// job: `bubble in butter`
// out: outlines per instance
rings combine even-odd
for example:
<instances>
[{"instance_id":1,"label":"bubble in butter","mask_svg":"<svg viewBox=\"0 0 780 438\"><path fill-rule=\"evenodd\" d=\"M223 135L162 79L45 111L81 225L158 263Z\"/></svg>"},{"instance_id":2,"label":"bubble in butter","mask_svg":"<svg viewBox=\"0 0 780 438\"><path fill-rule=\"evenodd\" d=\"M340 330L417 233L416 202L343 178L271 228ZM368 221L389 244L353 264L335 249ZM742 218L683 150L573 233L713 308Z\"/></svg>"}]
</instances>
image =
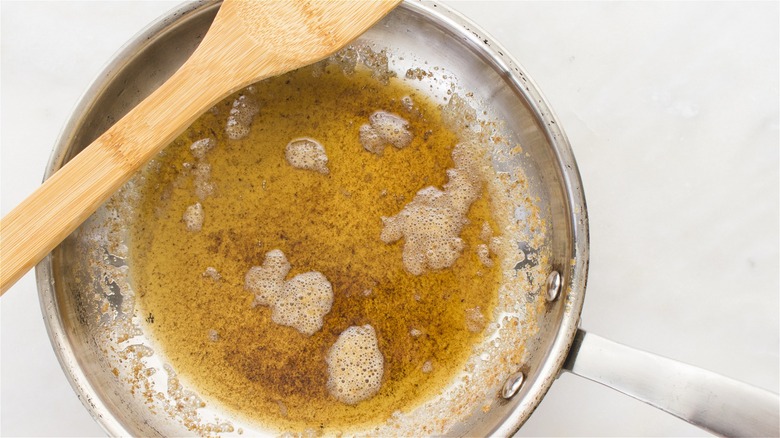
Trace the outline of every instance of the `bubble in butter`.
<instances>
[{"instance_id":1,"label":"bubble in butter","mask_svg":"<svg viewBox=\"0 0 780 438\"><path fill-rule=\"evenodd\" d=\"M284 280L291 268L289 263L283 253L277 249L268 253L262 266L253 266L245 276L245 288L255 294L255 304L273 308L272 321L278 324L292 327L304 334L311 335L322 328L324 316L330 311L333 301L333 293L331 284L320 272L308 272L297 275L288 281Z\"/></svg>"},{"instance_id":2,"label":"bubble in butter","mask_svg":"<svg viewBox=\"0 0 780 438\"><path fill-rule=\"evenodd\" d=\"M373 396L379 391L384 371L384 358L379 349L375 329L370 325L352 326L341 333L336 341L329 351L326 360L328 367L328 379L327 386L329 391L337 400L350 405L354 405Z\"/></svg>"},{"instance_id":3,"label":"bubble in butter","mask_svg":"<svg viewBox=\"0 0 780 438\"><path fill-rule=\"evenodd\" d=\"M291 166L299 169L312 170L324 174L328 174L329 170L327 165L328 159L324 148L320 143L313 139L309 138L300 138L291 141L286 147L285 155L287 161Z\"/></svg>"},{"instance_id":4,"label":"bubble in butter","mask_svg":"<svg viewBox=\"0 0 780 438\"><path fill-rule=\"evenodd\" d=\"M359 132L360 136L360 142L367 151L381 156L386 146L390 144L399 149L406 147L411 143L413 136L409 129L409 125L406 120L397 115L383 111L375 111L369 118L369 123L362 125Z\"/></svg>"}]
</instances>

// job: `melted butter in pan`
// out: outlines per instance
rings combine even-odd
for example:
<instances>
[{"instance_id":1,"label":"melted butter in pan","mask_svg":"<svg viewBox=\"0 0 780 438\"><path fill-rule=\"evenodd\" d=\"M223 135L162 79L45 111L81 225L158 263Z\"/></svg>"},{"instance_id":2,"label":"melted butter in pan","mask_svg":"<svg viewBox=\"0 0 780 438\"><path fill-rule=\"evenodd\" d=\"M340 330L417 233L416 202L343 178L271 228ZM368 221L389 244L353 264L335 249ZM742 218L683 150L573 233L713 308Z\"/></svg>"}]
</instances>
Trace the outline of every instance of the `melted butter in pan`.
<instances>
[{"instance_id":1,"label":"melted butter in pan","mask_svg":"<svg viewBox=\"0 0 780 438\"><path fill-rule=\"evenodd\" d=\"M177 373L207 399L215 400L248 419L283 431L312 429L333 432L355 426L383 422L397 410L410 410L443 389L462 368L495 305L500 278L499 269L481 263L476 251L485 222L496 229L486 189L470 206L460 233L464 250L451 267L412 275L405 269L403 259L404 241L382 242L383 218L399 214L425 186L445 187L448 169L456 167L451 154L459 138L442 124L440 107L395 78L384 84L360 69L348 76L331 66L319 74L304 69L263 82L241 92L240 110L252 109L248 132L225 129L238 94L230 97L202 116L148 168L137 217L132 228L131 265L142 315L154 314L153 323L145 326ZM268 251L281 250L292 267L286 279L311 271L319 272L332 284L333 302L321 329L308 336L291 327L274 324L270 307L252 305L256 296L244 288L245 276L252 266L261 266ZM338 401L328 390L328 352L345 329L371 325L385 365L377 395L352 405ZM360 130L378 110L407 120L412 139L406 147L385 147L381 154L369 152L360 142ZM287 144L300 138L315 139L327 156L327 172L292 167L285 158ZM189 229L182 216L195 204L203 214L199 230ZM216 140L206 152L190 145L206 137Z\"/></svg>"}]
</instances>

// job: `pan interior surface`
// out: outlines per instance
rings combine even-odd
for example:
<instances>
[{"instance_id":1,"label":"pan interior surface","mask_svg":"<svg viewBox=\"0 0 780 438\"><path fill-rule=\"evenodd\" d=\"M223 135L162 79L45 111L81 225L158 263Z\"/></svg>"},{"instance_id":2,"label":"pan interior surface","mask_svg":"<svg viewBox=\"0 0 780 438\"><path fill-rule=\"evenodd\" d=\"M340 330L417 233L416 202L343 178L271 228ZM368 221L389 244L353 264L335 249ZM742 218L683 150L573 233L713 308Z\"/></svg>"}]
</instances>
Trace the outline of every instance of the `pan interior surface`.
<instances>
[{"instance_id":1,"label":"pan interior surface","mask_svg":"<svg viewBox=\"0 0 780 438\"><path fill-rule=\"evenodd\" d=\"M587 219L579 178L569 146L540 94L522 71L483 32L440 4L405 3L352 45L359 63L376 70L378 63L365 53L383 54L386 73L439 104L443 115L451 112L458 101L472 109L494 174L505 181L504 226L499 231L508 250L501 261L501 281L496 302L478 344L441 393L403 409L388 412L385 421L368 426L340 427L339 432L361 435L466 435L511 434L526 420L554 380L572 340L582 302L587 264ZM133 246L128 219L133 217L144 175L140 173L36 268L42 306L54 347L68 377L98 422L112 435L277 435L282 432L309 433L316 430L278 430L234 412L197 391L198 385L177 371L148 331L154 315L141 313L129 251ZM86 95L55 149L47 174L54 172L171 75L197 45L215 15L218 4L202 3L184 6L148 29L126 48ZM556 301L546 301L546 279L554 269L563 276L563 290ZM506 380L522 371L526 380L515 396L505 400L501 395Z\"/></svg>"}]
</instances>

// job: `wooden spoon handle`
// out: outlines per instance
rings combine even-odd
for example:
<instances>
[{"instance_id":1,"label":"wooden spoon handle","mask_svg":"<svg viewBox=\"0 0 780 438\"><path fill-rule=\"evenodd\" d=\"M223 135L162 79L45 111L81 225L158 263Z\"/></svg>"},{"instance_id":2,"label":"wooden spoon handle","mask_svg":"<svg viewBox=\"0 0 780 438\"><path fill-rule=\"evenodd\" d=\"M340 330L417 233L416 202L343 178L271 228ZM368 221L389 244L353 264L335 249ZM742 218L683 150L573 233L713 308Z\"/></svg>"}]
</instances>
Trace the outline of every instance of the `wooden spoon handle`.
<instances>
[{"instance_id":1,"label":"wooden spoon handle","mask_svg":"<svg viewBox=\"0 0 780 438\"><path fill-rule=\"evenodd\" d=\"M224 93L224 88L210 83L219 79L206 73L196 74L200 70L187 63L159 88L112 127L70 161L0 221L0 296L13 285L19 278L41 260L74 230L129 179L142 165L151 159L164 147L172 141L204 111Z\"/></svg>"}]
</instances>

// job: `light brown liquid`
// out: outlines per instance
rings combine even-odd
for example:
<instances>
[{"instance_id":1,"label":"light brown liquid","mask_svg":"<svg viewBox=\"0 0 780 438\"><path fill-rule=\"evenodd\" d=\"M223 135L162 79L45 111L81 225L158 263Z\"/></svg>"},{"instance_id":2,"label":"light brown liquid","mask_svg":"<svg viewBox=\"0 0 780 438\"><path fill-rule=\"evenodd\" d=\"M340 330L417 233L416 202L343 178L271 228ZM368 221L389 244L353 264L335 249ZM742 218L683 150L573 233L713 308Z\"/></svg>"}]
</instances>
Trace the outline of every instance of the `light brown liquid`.
<instances>
[{"instance_id":1,"label":"light brown liquid","mask_svg":"<svg viewBox=\"0 0 780 438\"><path fill-rule=\"evenodd\" d=\"M254 96L262 106L247 138L229 141L223 132L233 96L200 118L170 146L147 173L137 219L132 230L131 259L141 316L166 358L189 386L252 420L283 430L313 429L332 432L352 426L383 422L396 410L407 411L443 389L463 365L482 334L467 330L467 310L479 307L487 319L497 299L501 263L489 269L479 262L475 250L484 221L496 229L486 189L469 210L468 223L461 235L467 246L452 268L416 276L405 272L401 255L404 241L389 245L381 242L382 216L396 215L424 187L446 183L446 169L453 166L451 151L459 139L442 125L439 107L395 78L385 86L361 70L348 77L330 67L318 78L308 68L258 84ZM308 271L320 271L332 284L335 299L321 330L310 336L272 322L269 307L251 307L254 296L244 289L244 276L252 266L261 265L267 251L281 249L293 267L287 278ZM379 394L354 406L339 403L327 391L326 352L345 328L367 324L374 327L386 365ZM191 177L181 177L184 162L195 162L189 150L191 142L211 136L219 143L207 156L216 193L202 201L205 218L201 232L187 232L181 218L186 207L197 202ZM358 140L358 129L376 109L393 112L408 120L415 139L410 146L399 150L388 146L382 157L365 151ZM312 137L325 146L330 174L292 168L285 160L285 145L297 137ZM212 266L222 275L218 282L201 274ZM407 112L400 100L410 95L416 108ZM210 340L209 330L217 331L218 341ZM415 338L409 333L414 328L423 334Z\"/></svg>"}]
</instances>

